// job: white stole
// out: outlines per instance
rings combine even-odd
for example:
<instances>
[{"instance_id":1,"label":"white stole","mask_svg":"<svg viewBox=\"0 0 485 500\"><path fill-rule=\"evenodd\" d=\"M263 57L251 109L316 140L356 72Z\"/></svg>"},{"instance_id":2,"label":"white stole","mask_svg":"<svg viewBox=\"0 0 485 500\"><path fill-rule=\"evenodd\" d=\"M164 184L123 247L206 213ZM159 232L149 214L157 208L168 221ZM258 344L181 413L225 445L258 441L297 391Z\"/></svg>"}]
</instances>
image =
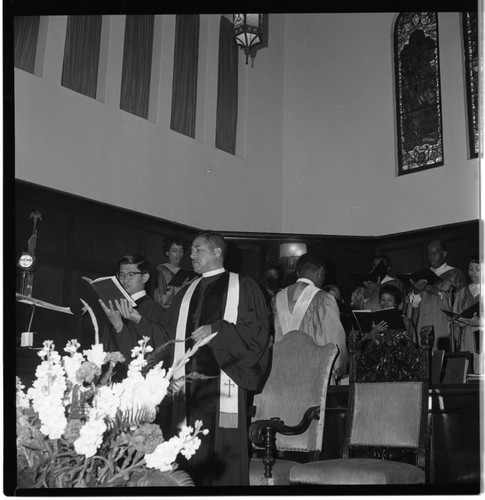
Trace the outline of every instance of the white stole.
<instances>
[{"instance_id":1,"label":"white stole","mask_svg":"<svg viewBox=\"0 0 485 500\"><path fill-rule=\"evenodd\" d=\"M288 298L288 290L286 289L279 293L276 298L276 303L278 315L283 335L291 331L299 329L301 323L304 315L308 308L314 296L320 289L314 285L308 284L301 293L296 302L292 312L289 311Z\"/></svg>"},{"instance_id":2,"label":"white stole","mask_svg":"<svg viewBox=\"0 0 485 500\"><path fill-rule=\"evenodd\" d=\"M220 380L220 403L219 426L229 428L237 428L238 418L238 390L237 386L225 372L221 369ZM236 324L237 318L239 299L239 278L237 274L231 272L229 275L229 283L225 310L224 315L224 320ZM190 303L191 299L196 288L202 278L198 278L190 284L182 300L176 330L176 340L185 340L187 322ZM179 428L186 424L185 397L186 388L184 384L180 392L176 394L173 400L173 418ZM174 359L179 359L185 354L185 343L181 342L175 342ZM174 379L185 376L185 365L174 372Z\"/></svg>"}]
</instances>

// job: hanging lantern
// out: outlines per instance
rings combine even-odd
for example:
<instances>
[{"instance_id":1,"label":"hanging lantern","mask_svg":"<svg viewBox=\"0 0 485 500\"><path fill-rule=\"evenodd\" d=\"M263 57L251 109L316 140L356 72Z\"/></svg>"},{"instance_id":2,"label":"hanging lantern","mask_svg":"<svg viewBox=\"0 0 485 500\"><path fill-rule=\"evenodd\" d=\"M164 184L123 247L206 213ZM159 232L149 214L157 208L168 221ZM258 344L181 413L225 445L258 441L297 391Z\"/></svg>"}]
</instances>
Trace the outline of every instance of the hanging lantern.
<instances>
[{"instance_id":1,"label":"hanging lantern","mask_svg":"<svg viewBox=\"0 0 485 500\"><path fill-rule=\"evenodd\" d=\"M251 50L254 46L260 44L262 41L263 25L263 14L233 14L234 34L237 45L239 45L246 55L246 65L248 62L248 57Z\"/></svg>"}]
</instances>

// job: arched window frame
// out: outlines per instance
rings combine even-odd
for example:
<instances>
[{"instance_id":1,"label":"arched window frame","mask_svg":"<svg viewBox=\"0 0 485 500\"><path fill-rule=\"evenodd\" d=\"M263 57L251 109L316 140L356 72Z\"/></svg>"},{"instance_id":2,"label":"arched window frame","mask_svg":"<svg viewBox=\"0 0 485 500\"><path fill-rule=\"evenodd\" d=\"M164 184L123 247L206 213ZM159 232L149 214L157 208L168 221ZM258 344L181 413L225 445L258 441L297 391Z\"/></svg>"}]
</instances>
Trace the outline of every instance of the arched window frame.
<instances>
[{"instance_id":1,"label":"arched window frame","mask_svg":"<svg viewBox=\"0 0 485 500\"><path fill-rule=\"evenodd\" d=\"M478 12L462 12L463 43L465 62L465 71L467 106L468 129L469 145L469 154L470 158L477 158L479 154L479 79L478 16Z\"/></svg>"},{"instance_id":2,"label":"arched window frame","mask_svg":"<svg viewBox=\"0 0 485 500\"><path fill-rule=\"evenodd\" d=\"M442 166L444 162L443 145L441 99L438 24L438 14L434 12L407 12L398 14L394 27L394 58L396 98L397 135L398 157L398 176L414 172Z\"/></svg>"}]
</instances>

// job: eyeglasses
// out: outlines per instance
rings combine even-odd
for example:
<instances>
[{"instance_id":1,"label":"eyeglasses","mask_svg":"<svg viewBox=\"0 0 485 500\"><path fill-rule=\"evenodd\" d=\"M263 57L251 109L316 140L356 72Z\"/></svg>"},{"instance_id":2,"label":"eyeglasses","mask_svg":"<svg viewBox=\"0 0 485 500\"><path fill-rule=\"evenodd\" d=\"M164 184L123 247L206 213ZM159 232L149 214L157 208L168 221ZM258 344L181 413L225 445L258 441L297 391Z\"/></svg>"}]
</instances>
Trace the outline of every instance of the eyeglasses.
<instances>
[{"instance_id":1,"label":"eyeglasses","mask_svg":"<svg viewBox=\"0 0 485 500\"><path fill-rule=\"evenodd\" d=\"M118 279L123 280L125 279L129 281L133 280L135 277L135 275L141 274L145 274L142 272L129 272L127 273L118 273L117 275Z\"/></svg>"}]
</instances>

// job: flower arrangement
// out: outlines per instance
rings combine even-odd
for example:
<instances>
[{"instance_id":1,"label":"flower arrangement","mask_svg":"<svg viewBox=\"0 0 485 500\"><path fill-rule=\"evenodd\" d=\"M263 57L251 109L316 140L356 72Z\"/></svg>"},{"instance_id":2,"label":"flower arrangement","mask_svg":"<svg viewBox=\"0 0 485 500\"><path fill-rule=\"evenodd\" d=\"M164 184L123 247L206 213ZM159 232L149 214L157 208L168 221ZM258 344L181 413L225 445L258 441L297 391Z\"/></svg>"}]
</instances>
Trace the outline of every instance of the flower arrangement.
<instances>
[{"instance_id":1,"label":"flower arrangement","mask_svg":"<svg viewBox=\"0 0 485 500\"><path fill-rule=\"evenodd\" d=\"M42 361L36 370L36 378L28 392L17 377L17 482L19 488L47 488L182 485L194 485L189 475L177 469L176 458L180 452L187 460L194 455L201 443L199 436L209 432L202 429L202 421L197 421L194 427L183 427L177 435L166 441L159 426L154 423L159 403L180 384L180 379L174 380L173 373L185 364L198 348L210 341L214 334L198 342L167 370L162 367L163 361L156 364L147 371L145 355L154 349L148 345L148 337L144 337L132 351L133 359L129 365L127 377L120 382L112 382L113 371L116 364L125 360L119 352L105 353L102 344L94 344L90 350L78 351L80 344L74 339L69 341L64 350L67 354L61 358L52 341L45 341L38 354Z\"/></svg>"}]
</instances>

